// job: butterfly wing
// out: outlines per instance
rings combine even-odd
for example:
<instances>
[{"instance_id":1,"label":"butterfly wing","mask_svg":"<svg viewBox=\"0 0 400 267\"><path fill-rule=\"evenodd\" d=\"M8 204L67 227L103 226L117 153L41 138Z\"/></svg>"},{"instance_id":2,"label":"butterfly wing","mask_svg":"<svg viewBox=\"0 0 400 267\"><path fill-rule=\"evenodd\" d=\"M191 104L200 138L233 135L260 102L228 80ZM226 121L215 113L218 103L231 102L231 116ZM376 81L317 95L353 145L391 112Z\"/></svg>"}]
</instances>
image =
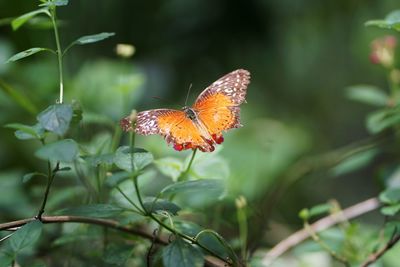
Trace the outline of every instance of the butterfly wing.
<instances>
[{"instance_id":1,"label":"butterfly wing","mask_svg":"<svg viewBox=\"0 0 400 267\"><path fill-rule=\"evenodd\" d=\"M137 116L135 132L144 135L159 134L163 136L168 143L173 143L175 148L179 150L191 148L201 147L207 150L209 144L204 139L192 121L187 117L183 111L167 109L156 109L140 112L139 112Z\"/></svg>"},{"instance_id":2,"label":"butterfly wing","mask_svg":"<svg viewBox=\"0 0 400 267\"><path fill-rule=\"evenodd\" d=\"M193 107L202 123L205 125L211 135L221 135L221 132L233 128L241 127L239 114L240 110L239 105L244 102L247 90L247 87L250 81L250 74L247 70L239 69L228 74L219 79L204 90L197 99Z\"/></svg>"}]
</instances>

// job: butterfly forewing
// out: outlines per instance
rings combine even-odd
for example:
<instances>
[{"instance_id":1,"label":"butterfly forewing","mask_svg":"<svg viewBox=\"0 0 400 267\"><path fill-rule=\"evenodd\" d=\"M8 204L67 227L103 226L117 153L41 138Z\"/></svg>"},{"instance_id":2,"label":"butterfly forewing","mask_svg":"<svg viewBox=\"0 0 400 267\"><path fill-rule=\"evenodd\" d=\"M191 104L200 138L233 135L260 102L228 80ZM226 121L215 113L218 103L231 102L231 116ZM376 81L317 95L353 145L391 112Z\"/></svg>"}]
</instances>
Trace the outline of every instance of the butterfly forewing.
<instances>
[{"instance_id":1,"label":"butterfly forewing","mask_svg":"<svg viewBox=\"0 0 400 267\"><path fill-rule=\"evenodd\" d=\"M241 126L240 121L240 110L239 105L244 102L247 90L247 87L250 81L250 73L245 70L236 70L224 76L205 89L199 96L194 104L194 108L197 112L199 118L208 129L211 134L221 135L221 132L233 128L237 128Z\"/></svg>"}]
</instances>

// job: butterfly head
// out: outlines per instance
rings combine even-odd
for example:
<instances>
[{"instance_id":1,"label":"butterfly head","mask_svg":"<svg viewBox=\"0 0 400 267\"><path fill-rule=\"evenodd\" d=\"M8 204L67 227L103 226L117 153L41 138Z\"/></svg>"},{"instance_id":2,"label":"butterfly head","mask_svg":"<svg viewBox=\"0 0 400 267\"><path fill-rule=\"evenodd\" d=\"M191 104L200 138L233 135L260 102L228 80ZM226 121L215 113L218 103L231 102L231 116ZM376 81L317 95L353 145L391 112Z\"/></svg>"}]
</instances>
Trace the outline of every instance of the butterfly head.
<instances>
[{"instance_id":1,"label":"butterfly head","mask_svg":"<svg viewBox=\"0 0 400 267\"><path fill-rule=\"evenodd\" d=\"M191 108L187 106L185 106L181 109L185 112L186 117L192 120L196 120L197 118L195 111Z\"/></svg>"}]
</instances>

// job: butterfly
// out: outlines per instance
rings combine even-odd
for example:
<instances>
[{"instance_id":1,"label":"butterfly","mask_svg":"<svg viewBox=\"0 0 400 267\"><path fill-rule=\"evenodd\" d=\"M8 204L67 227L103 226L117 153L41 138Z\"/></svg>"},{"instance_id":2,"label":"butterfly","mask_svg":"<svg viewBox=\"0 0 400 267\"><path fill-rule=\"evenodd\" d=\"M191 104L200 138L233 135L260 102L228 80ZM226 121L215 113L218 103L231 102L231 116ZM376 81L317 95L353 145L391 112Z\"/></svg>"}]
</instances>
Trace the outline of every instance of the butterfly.
<instances>
[{"instance_id":1,"label":"butterfly","mask_svg":"<svg viewBox=\"0 0 400 267\"><path fill-rule=\"evenodd\" d=\"M164 137L168 144L173 144L174 149L178 151L189 149L199 149L204 152L213 152L216 144L221 144L224 140L222 132L234 128L238 128L242 126L240 122L240 106L245 100L247 89L250 82L250 74L247 70L239 69L225 75L206 88L197 98L192 107L183 106L182 110L164 109L155 109L139 112L136 118L136 123L133 129L137 134L144 135L158 134ZM129 128L127 122L122 120L121 125L126 131Z\"/></svg>"}]
</instances>

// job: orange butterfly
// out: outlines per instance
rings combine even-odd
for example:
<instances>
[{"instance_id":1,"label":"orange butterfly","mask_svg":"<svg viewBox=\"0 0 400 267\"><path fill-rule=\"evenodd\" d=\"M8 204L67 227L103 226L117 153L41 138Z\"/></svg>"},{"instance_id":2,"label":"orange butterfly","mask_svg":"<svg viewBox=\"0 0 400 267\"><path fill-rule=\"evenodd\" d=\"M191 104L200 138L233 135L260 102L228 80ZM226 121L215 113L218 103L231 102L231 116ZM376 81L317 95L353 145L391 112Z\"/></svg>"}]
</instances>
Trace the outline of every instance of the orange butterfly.
<instances>
[{"instance_id":1,"label":"orange butterfly","mask_svg":"<svg viewBox=\"0 0 400 267\"><path fill-rule=\"evenodd\" d=\"M156 109L140 112L137 115L136 125L134 131L139 134L143 135L160 134L165 138L168 144L172 143L175 150L180 151L186 149L199 149L204 152L213 152L215 144L221 144L224 140L221 132L234 128L241 127L239 117L240 109L239 105L245 101L247 87L250 81L250 73L246 70L240 69L232 72L224 76L216 81L204 90L198 97L192 107L183 106L182 110L162 109ZM126 122L122 119L121 123L122 127L128 130Z\"/></svg>"}]
</instances>

